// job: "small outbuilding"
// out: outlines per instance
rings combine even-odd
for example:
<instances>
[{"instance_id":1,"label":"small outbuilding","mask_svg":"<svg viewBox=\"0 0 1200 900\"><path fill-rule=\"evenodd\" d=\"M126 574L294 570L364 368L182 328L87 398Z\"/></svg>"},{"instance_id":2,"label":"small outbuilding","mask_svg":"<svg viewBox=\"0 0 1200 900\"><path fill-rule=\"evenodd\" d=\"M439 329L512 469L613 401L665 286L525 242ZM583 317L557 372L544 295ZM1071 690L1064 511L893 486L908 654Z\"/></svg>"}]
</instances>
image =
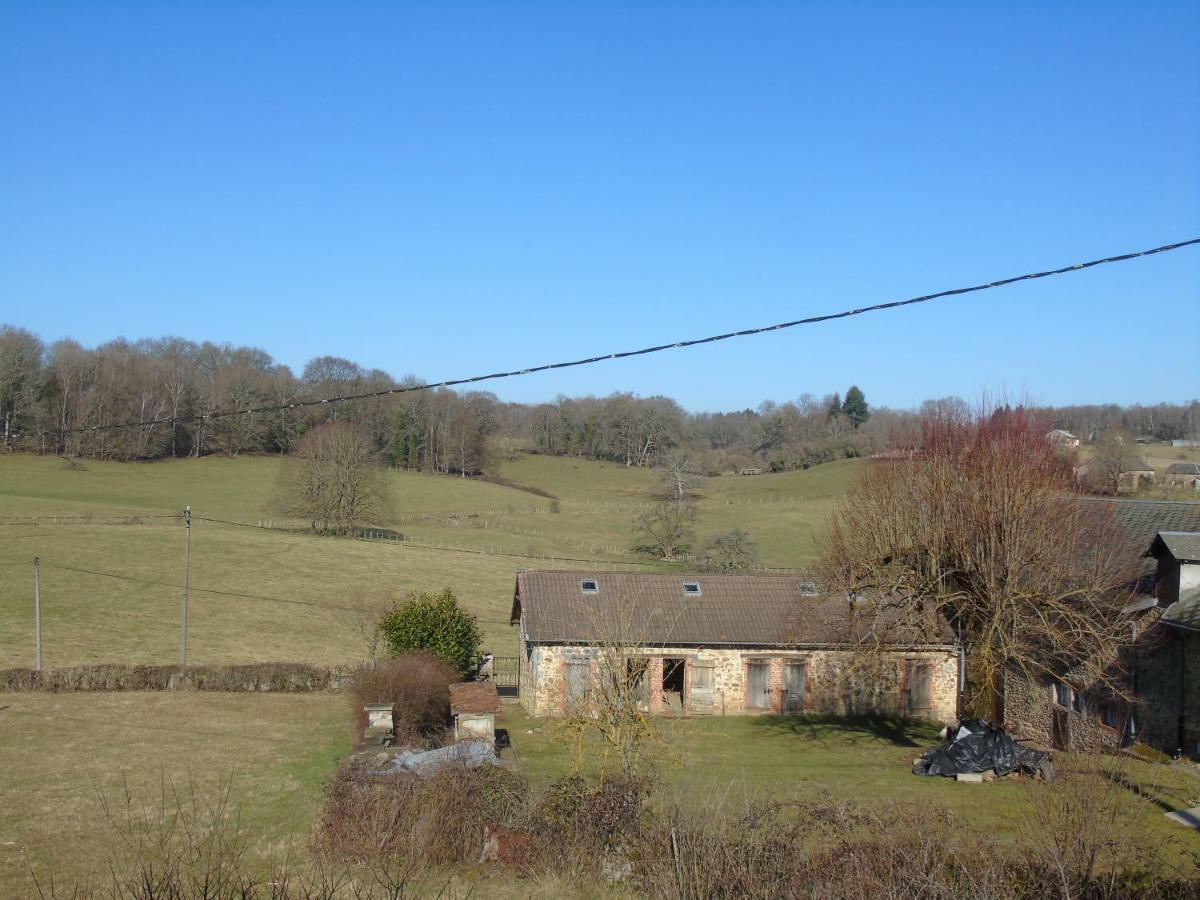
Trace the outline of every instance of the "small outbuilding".
<instances>
[{"instance_id":1,"label":"small outbuilding","mask_svg":"<svg viewBox=\"0 0 1200 900\"><path fill-rule=\"evenodd\" d=\"M501 703L496 685L491 682L465 682L449 685L451 713L454 721L454 736L456 741L468 740L494 742L495 730L495 716L501 709Z\"/></svg>"}]
</instances>

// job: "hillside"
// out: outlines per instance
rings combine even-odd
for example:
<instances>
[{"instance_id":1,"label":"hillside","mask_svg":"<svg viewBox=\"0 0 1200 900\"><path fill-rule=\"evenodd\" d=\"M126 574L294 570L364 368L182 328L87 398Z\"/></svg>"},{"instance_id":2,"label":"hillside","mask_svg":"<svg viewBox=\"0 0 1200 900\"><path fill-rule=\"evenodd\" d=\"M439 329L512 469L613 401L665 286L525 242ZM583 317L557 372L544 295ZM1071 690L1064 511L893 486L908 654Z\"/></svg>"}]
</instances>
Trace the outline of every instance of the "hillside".
<instances>
[{"instance_id":1,"label":"hillside","mask_svg":"<svg viewBox=\"0 0 1200 900\"><path fill-rule=\"evenodd\" d=\"M207 458L146 463L89 462L78 470L53 457L9 456L0 459L0 667L31 665L33 655L32 558L41 557L44 659L47 667L89 662L169 663L178 659L184 529L172 516L188 504L193 510L188 661L199 663L299 660L321 663L347 662L364 656L363 643L352 608L358 595L450 586L479 617L490 649L506 654L515 650L515 637L507 620L514 572L518 567L596 568L648 564L630 555L631 520L652 498L655 477L647 470L561 457L528 456L506 463L500 476L514 486L397 471L387 473L396 515L384 525L404 533L405 543L319 537L295 532L205 521L210 518L253 525L276 523L283 517L273 505L282 462L278 457ZM763 566L802 567L810 562L834 501L863 463L845 460L808 470L776 475L706 479L700 486L699 538L741 526L760 543Z\"/></svg>"}]
</instances>

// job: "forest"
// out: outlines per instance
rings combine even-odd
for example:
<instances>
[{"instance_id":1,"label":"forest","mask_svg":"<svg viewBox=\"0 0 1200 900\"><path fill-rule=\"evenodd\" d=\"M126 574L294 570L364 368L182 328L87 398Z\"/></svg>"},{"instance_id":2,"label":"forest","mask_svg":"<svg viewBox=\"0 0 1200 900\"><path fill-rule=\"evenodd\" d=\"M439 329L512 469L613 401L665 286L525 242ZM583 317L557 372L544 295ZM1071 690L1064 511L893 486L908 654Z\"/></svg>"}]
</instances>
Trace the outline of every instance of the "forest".
<instances>
[{"instance_id":1,"label":"forest","mask_svg":"<svg viewBox=\"0 0 1200 900\"><path fill-rule=\"evenodd\" d=\"M852 384L843 395L804 393L800 385L777 385L777 394L796 398L729 412L689 412L669 397L628 393L568 398L537 404L508 403L488 392L435 389L333 404L288 408L292 404L421 384L415 375L399 377L334 356L315 357L297 374L261 349L167 337L132 341L121 338L90 348L68 338L49 343L24 328L0 325L0 429L5 449L113 460L142 460L215 454L290 453L304 433L327 421L350 421L362 427L385 462L405 469L468 476L494 472L497 455L521 448L535 452L614 461L631 466L656 466L669 457L686 459L689 468L708 474L743 470L784 471L842 458L867 455L915 441L921 415L932 408L967 409L966 401L953 396L928 401L917 411L871 406L863 390ZM1200 401L1185 403L1074 405L1049 409L1056 424L1088 442L1110 427L1161 440L1200 437ZM217 412L266 406L280 407L269 411L206 419ZM157 421L155 425L92 431L110 423Z\"/></svg>"}]
</instances>

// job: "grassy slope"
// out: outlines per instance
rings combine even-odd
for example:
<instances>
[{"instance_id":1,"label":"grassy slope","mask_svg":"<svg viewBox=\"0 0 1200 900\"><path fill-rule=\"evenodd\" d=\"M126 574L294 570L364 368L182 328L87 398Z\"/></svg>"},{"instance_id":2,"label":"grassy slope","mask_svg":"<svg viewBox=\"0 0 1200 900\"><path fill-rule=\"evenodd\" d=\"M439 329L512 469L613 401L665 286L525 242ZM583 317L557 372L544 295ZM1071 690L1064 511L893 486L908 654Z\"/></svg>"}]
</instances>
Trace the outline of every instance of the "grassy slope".
<instances>
[{"instance_id":1,"label":"grassy slope","mask_svg":"<svg viewBox=\"0 0 1200 900\"><path fill-rule=\"evenodd\" d=\"M356 593L452 587L481 620L489 649L512 653L516 640L507 622L514 571L518 566L601 569L609 563L573 563L539 556L628 561L634 507L651 501L653 473L611 464L531 456L505 465L503 476L556 493L561 513L551 513L549 500L518 489L471 480L388 473L400 528L417 542L510 554L471 553L240 528L197 521L193 528L188 658L203 663L298 660L326 663L350 661L362 655L361 640L351 616L341 609ZM44 659L49 666L102 661L169 663L178 658L179 581L182 574L183 531L177 521L146 519L138 524L0 524L0 667L31 664L33 639L31 559L42 557ZM190 504L196 515L252 522L271 517L282 462L276 458L207 459L143 464L88 463L85 471L71 471L54 458L0 456L0 517L72 515L82 516L171 514ZM737 526L747 529L760 541L764 565L801 566L810 561L836 495L852 477L857 464L846 462L785 475L711 479L701 485L700 537ZM63 565L125 575L162 584L143 584L61 569ZM298 602L290 604L205 593L202 587Z\"/></svg>"}]
</instances>

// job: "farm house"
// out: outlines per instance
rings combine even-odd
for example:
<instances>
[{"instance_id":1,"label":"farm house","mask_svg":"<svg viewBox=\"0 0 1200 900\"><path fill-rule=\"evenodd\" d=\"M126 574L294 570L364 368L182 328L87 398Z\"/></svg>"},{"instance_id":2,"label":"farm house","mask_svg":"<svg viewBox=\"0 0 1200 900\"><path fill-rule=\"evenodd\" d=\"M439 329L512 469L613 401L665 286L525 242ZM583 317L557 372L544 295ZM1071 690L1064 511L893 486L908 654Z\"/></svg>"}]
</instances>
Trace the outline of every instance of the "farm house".
<instances>
[{"instance_id":1,"label":"farm house","mask_svg":"<svg viewBox=\"0 0 1200 900\"><path fill-rule=\"evenodd\" d=\"M947 623L930 619L921 629L888 627L865 600L840 593L821 593L813 582L793 575L691 575L602 572L594 575L556 571L522 571L517 574L510 622L520 627L520 702L531 715L559 715L589 701L597 682L618 655L642 691L641 708L655 714L722 715L753 713L896 714L950 721L955 718L960 662L958 649ZM878 652L861 652L869 644Z\"/></svg>"}]
</instances>

